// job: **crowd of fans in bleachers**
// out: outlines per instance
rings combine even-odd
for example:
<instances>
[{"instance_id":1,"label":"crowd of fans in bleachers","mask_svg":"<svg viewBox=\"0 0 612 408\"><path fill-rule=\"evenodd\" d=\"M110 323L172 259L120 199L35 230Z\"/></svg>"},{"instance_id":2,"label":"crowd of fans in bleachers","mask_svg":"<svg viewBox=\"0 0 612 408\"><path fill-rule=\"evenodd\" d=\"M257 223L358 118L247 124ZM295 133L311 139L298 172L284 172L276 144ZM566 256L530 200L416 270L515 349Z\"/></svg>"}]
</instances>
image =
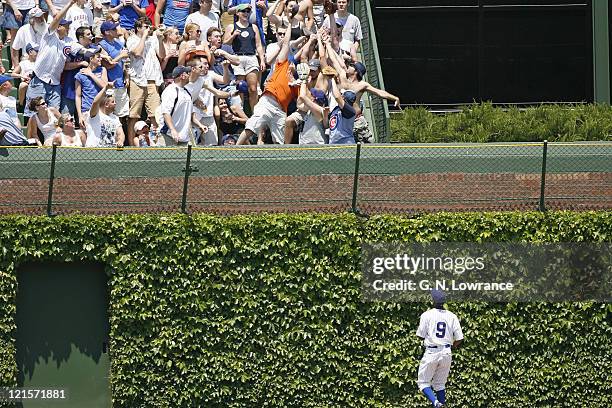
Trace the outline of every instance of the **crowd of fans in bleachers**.
<instances>
[{"instance_id":1,"label":"crowd of fans in bleachers","mask_svg":"<svg viewBox=\"0 0 612 408\"><path fill-rule=\"evenodd\" d=\"M270 4L265 0L162 0L155 2L145 0L6 0L2 26L9 38L3 45L10 46L11 69L0 72L0 145L50 145L100 147L253 144L258 143L342 144L373 141L363 113L362 94L368 92L399 104L398 98L365 82L366 66L356 59L362 36L360 19L348 12L348 0L280 0ZM20 111L27 121L27 132L21 130ZM16 80L20 81L15 97Z\"/></svg>"}]
</instances>

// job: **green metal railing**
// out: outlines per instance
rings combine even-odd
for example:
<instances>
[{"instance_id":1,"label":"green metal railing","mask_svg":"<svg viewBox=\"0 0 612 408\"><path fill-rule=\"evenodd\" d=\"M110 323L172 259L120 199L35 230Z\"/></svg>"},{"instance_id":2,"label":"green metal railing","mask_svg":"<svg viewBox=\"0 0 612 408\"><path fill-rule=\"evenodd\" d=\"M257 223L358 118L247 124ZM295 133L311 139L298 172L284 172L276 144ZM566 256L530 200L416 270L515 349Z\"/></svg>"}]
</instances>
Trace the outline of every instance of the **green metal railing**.
<instances>
[{"instance_id":1,"label":"green metal railing","mask_svg":"<svg viewBox=\"0 0 612 408\"><path fill-rule=\"evenodd\" d=\"M377 88L384 89L384 81L378 52L378 48L371 8L370 0L355 0L351 3L353 12L360 19L362 28L363 38L360 49L360 57L367 69L366 80L372 85ZM375 141L381 143L390 141L390 119L388 106L386 101L380 98L373 97L368 94L366 108L368 108L365 113L368 122L374 135Z\"/></svg>"},{"instance_id":2,"label":"green metal railing","mask_svg":"<svg viewBox=\"0 0 612 408\"><path fill-rule=\"evenodd\" d=\"M307 211L372 213L430 211L586 209L612 209L612 142L548 143L528 143L476 144L377 144L305 146L198 147L178 148L77 148L71 147L35 148L22 147L0 148L0 214L22 213L55 215L76 212L90 213L177 212L210 212L226 214L262 212L302 212Z\"/></svg>"}]
</instances>

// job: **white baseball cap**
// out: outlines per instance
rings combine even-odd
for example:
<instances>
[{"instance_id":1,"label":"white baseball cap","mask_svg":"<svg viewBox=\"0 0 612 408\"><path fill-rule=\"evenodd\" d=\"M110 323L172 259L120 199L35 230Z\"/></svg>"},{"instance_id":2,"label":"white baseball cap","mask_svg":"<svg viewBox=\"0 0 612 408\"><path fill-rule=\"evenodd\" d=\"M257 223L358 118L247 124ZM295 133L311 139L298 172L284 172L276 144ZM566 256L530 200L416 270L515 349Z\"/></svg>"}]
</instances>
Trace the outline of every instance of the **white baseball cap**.
<instances>
[{"instance_id":1,"label":"white baseball cap","mask_svg":"<svg viewBox=\"0 0 612 408\"><path fill-rule=\"evenodd\" d=\"M144 121L139 121L135 123L134 128L135 132L137 132L141 130L145 127L149 127L149 125Z\"/></svg>"},{"instance_id":2,"label":"white baseball cap","mask_svg":"<svg viewBox=\"0 0 612 408\"><path fill-rule=\"evenodd\" d=\"M30 9L28 13L29 17L39 17L43 16L44 12L38 7L32 7L34 8Z\"/></svg>"}]
</instances>

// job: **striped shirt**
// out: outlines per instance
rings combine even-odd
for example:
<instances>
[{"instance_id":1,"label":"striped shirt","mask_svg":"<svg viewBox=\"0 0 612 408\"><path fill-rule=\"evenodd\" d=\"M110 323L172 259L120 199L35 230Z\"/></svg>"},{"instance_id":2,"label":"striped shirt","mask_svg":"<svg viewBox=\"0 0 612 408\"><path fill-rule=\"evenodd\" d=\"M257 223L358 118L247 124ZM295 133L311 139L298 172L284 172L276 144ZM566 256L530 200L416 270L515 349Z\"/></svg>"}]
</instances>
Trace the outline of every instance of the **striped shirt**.
<instances>
[{"instance_id":1,"label":"striped shirt","mask_svg":"<svg viewBox=\"0 0 612 408\"><path fill-rule=\"evenodd\" d=\"M70 54L71 48L68 42L59 39L58 34L55 31L51 32L46 32L41 39L40 49L35 62L34 71L35 75L43 82L53 85L59 85L67 56ZM64 40L70 40L67 36Z\"/></svg>"}]
</instances>

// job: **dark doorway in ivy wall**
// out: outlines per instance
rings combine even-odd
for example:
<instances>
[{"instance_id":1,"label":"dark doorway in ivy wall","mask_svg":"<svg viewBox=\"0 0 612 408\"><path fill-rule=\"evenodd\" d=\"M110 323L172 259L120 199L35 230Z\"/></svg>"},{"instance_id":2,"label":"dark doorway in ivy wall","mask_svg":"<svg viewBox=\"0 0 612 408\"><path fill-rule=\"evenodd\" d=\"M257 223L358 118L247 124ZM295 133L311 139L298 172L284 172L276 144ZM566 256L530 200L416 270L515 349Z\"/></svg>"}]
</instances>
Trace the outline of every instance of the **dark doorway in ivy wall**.
<instances>
[{"instance_id":1,"label":"dark doorway in ivy wall","mask_svg":"<svg viewBox=\"0 0 612 408\"><path fill-rule=\"evenodd\" d=\"M66 399L59 398L51 400L23 400L22 407L82 407L94 408L111 406L111 398L109 378L110 366L108 350L109 327L107 277L103 265L92 263L28 263L18 269L18 278L16 320L17 330L16 341L17 351L18 383L19 387L65 390Z\"/></svg>"}]
</instances>

